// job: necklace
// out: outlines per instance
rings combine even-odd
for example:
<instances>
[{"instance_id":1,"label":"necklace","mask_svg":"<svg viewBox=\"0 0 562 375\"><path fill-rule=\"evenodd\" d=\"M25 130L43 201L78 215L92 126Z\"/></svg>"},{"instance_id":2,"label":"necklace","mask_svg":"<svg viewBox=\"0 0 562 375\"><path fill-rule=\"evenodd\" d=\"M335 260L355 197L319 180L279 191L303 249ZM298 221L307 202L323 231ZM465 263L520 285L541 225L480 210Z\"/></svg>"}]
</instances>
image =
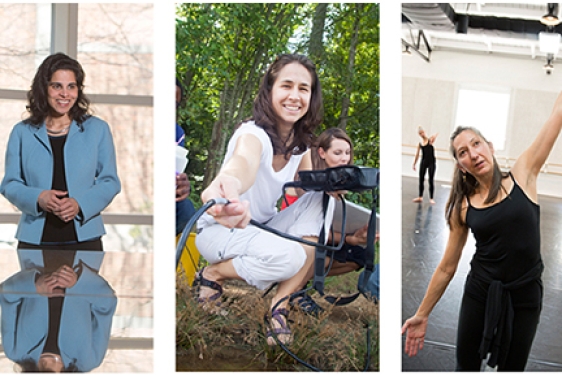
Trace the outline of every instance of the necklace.
<instances>
[{"instance_id":1,"label":"necklace","mask_svg":"<svg viewBox=\"0 0 562 375\"><path fill-rule=\"evenodd\" d=\"M47 128L47 132L51 134L55 134L56 135L64 133L68 130L69 126L67 126L59 130L52 130Z\"/></svg>"},{"instance_id":2,"label":"necklace","mask_svg":"<svg viewBox=\"0 0 562 375\"><path fill-rule=\"evenodd\" d=\"M57 135L61 134L66 133L69 128L70 124L71 123L67 123L64 127L58 130L49 129L49 126L46 126L46 129L49 134ZM53 126L52 125L52 120L50 120L47 125Z\"/></svg>"}]
</instances>

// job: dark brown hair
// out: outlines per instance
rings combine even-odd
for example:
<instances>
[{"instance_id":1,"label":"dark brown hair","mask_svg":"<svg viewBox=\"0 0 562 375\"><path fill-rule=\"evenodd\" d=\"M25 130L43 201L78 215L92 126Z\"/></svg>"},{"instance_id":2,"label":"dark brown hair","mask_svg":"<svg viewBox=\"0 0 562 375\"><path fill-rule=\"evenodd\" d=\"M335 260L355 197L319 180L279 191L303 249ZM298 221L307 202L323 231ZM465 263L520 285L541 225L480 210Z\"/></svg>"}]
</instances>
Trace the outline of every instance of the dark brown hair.
<instances>
[{"instance_id":1,"label":"dark brown hair","mask_svg":"<svg viewBox=\"0 0 562 375\"><path fill-rule=\"evenodd\" d=\"M313 169L324 169L328 168L326 161L319 156L318 152L318 148L321 148L326 151L332 146L332 141L335 139L341 139L347 142L350 146L350 160L348 164L353 164L353 144L350 138L347 133L343 130L339 128L328 128L318 136L315 142L314 147L311 151L312 152L311 157L312 159Z\"/></svg>"},{"instance_id":2,"label":"dark brown hair","mask_svg":"<svg viewBox=\"0 0 562 375\"><path fill-rule=\"evenodd\" d=\"M314 138L314 132L318 125L322 122L323 114L323 108L320 82L316 72L315 66L310 59L305 56L296 54L284 54L278 56L270 66L264 76L254 103L253 110L253 119L258 127L262 127L266 132L271 140L275 155L283 154L287 159L292 154L301 154L307 150L311 145ZM311 89L311 96L308 110L303 117L296 122L293 127L293 137L291 143L286 146L284 140L280 139L276 125L279 120L273 108L271 97L271 91L281 69L292 63L298 63L305 67L309 72L312 78Z\"/></svg>"},{"instance_id":3,"label":"dark brown hair","mask_svg":"<svg viewBox=\"0 0 562 375\"><path fill-rule=\"evenodd\" d=\"M446 219L450 228L453 219L458 223L462 223L461 209L464 198L469 198L475 193L478 183L475 177L468 173L461 172L460 168L456 167L454 173L452 185L449 197L446 206ZM501 171L495 157L493 157L493 171L492 184L484 204L492 203L497 197L501 189L504 189L501 183L503 179L509 175ZM450 138L450 151L456 162L458 163L456 152L453 143L458 135L465 131L470 131L477 135L484 142L489 143L479 130L472 127L460 126L455 129Z\"/></svg>"},{"instance_id":4,"label":"dark brown hair","mask_svg":"<svg viewBox=\"0 0 562 375\"><path fill-rule=\"evenodd\" d=\"M48 102L48 85L54 73L59 70L68 70L73 72L75 76L78 89L78 95L75 103L69 112L69 117L73 120L77 121L79 124L86 120L89 115L89 101L83 92L83 85L85 74L80 64L74 59L62 53L57 53L47 57L38 68L32 83L31 89L27 94L28 103L27 110L30 116L23 121L39 127L50 113L51 108Z\"/></svg>"}]
</instances>

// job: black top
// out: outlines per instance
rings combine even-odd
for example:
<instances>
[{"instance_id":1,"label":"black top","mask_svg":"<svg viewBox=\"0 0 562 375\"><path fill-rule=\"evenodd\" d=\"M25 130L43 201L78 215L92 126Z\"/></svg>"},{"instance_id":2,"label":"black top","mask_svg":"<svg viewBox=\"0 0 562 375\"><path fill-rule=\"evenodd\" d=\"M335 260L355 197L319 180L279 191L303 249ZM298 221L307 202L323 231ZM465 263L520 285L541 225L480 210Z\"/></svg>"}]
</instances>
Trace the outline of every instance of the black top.
<instances>
[{"instance_id":1,"label":"black top","mask_svg":"<svg viewBox=\"0 0 562 375\"><path fill-rule=\"evenodd\" d=\"M426 145L422 145L420 142L420 146L422 151L422 156L421 163L424 164L431 164L435 163L436 159L435 160L434 146L428 142Z\"/></svg>"},{"instance_id":2,"label":"black top","mask_svg":"<svg viewBox=\"0 0 562 375\"><path fill-rule=\"evenodd\" d=\"M52 213L47 213L41 241L44 244L73 243L77 242L74 219L66 223ZM67 185L64 164L64 145L67 137L66 136L49 137L54 160L53 167L53 174L52 189L56 190L67 191Z\"/></svg>"},{"instance_id":3,"label":"black top","mask_svg":"<svg viewBox=\"0 0 562 375\"><path fill-rule=\"evenodd\" d=\"M48 300L49 311L48 309L48 332L43 350L44 353L47 352L61 355L58 342L64 297L50 297ZM44 272L53 272L63 265L67 265L72 267L76 251L69 251L43 250L42 252L44 264Z\"/></svg>"},{"instance_id":4,"label":"black top","mask_svg":"<svg viewBox=\"0 0 562 375\"><path fill-rule=\"evenodd\" d=\"M493 367L498 363L503 365L511 342L514 308L521 307L540 308L542 301L542 292L541 275L544 268L540 253L540 207L529 199L510 174L514 184L508 196L497 204L484 208L476 208L471 205L469 199L466 221L476 240L476 251L471 262L471 269L465 285L465 293L476 299L486 303L485 326L479 354L483 360L490 351L491 355L488 364Z\"/></svg>"},{"instance_id":5,"label":"black top","mask_svg":"<svg viewBox=\"0 0 562 375\"><path fill-rule=\"evenodd\" d=\"M473 272L481 273L488 278L506 283L512 282L519 278L541 261L540 248L540 210L538 205L530 200L513 179L514 185L508 196L500 202L492 206L484 208L476 208L471 205L469 199L466 219L466 223L473 233L476 241L476 251L471 262Z\"/></svg>"}]
</instances>

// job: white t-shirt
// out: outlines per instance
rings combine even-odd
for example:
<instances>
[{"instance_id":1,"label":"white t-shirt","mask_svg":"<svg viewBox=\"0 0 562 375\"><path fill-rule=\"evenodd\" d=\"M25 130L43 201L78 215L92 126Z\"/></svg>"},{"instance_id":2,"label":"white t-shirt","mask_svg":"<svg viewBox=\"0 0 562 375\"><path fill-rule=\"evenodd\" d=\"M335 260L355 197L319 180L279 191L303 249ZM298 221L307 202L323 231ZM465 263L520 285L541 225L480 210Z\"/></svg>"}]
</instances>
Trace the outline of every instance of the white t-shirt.
<instances>
[{"instance_id":1,"label":"white t-shirt","mask_svg":"<svg viewBox=\"0 0 562 375\"><path fill-rule=\"evenodd\" d=\"M271 219L277 212L276 204L283 192L282 188L285 183L293 180L302 159L305 153L298 155L291 155L289 161L285 167L276 173L273 168L273 147L270 139L266 132L260 127L256 125L253 120L242 124L234 133L229 141L223 165L224 166L232 156L238 139L241 135L247 134L251 134L257 137L262 146L262 150L260 158L260 163L254 184L244 193L240 197L241 200L246 200L250 202L250 209L251 217L255 220L262 223ZM209 215L205 214L201 219L200 223L210 224L216 222Z\"/></svg>"}]
</instances>

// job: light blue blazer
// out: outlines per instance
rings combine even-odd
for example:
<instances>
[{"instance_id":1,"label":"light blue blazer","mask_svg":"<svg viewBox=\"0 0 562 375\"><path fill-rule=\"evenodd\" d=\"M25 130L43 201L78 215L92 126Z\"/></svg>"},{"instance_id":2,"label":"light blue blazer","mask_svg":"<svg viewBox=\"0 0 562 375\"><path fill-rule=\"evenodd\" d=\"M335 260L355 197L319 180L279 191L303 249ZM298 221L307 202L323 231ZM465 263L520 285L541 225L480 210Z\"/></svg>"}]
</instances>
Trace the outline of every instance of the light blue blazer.
<instances>
[{"instance_id":1,"label":"light blue blazer","mask_svg":"<svg viewBox=\"0 0 562 375\"><path fill-rule=\"evenodd\" d=\"M115 151L112 137L108 124L99 118L91 116L80 125L73 121L70 126L64 148L65 171L69 196L77 201L82 212L74 219L78 241L84 241L102 236L105 232L100 214L120 191L121 187L117 173ZM39 127L19 122L12 130L8 142L5 160L5 175L0 185L0 192L22 212L16 235L17 240L34 244L40 244L46 215L39 207L37 202L40 192L52 189L53 165L53 155L44 123Z\"/></svg>"},{"instance_id":2,"label":"light blue blazer","mask_svg":"<svg viewBox=\"0 0 562 375\"><path fill-rule=\"evenodd\" d=\"M99 267L104 253L95 251L77 251L73 268L76 270L81 269L81 274L74 286L66 289L65 298L61 314L58 344L65 368L74 363L80 371L87 372L99 367L105 356L110 338L113 317L116 309L117 298L113 289L96 271L95 267ZM43 263L41 251L29 250L27 254L34 254L36 259L31 258L24 261L29 268L23 269L10 277L0 284L1 328L2 342L6 356L16 363L30 358L37 363L43 351L49 331L49 314L48 297L37 294L35 284L35 277L41 273ZM93 259L93 268L88 267Z\"/></svg>"}]
</instances>

